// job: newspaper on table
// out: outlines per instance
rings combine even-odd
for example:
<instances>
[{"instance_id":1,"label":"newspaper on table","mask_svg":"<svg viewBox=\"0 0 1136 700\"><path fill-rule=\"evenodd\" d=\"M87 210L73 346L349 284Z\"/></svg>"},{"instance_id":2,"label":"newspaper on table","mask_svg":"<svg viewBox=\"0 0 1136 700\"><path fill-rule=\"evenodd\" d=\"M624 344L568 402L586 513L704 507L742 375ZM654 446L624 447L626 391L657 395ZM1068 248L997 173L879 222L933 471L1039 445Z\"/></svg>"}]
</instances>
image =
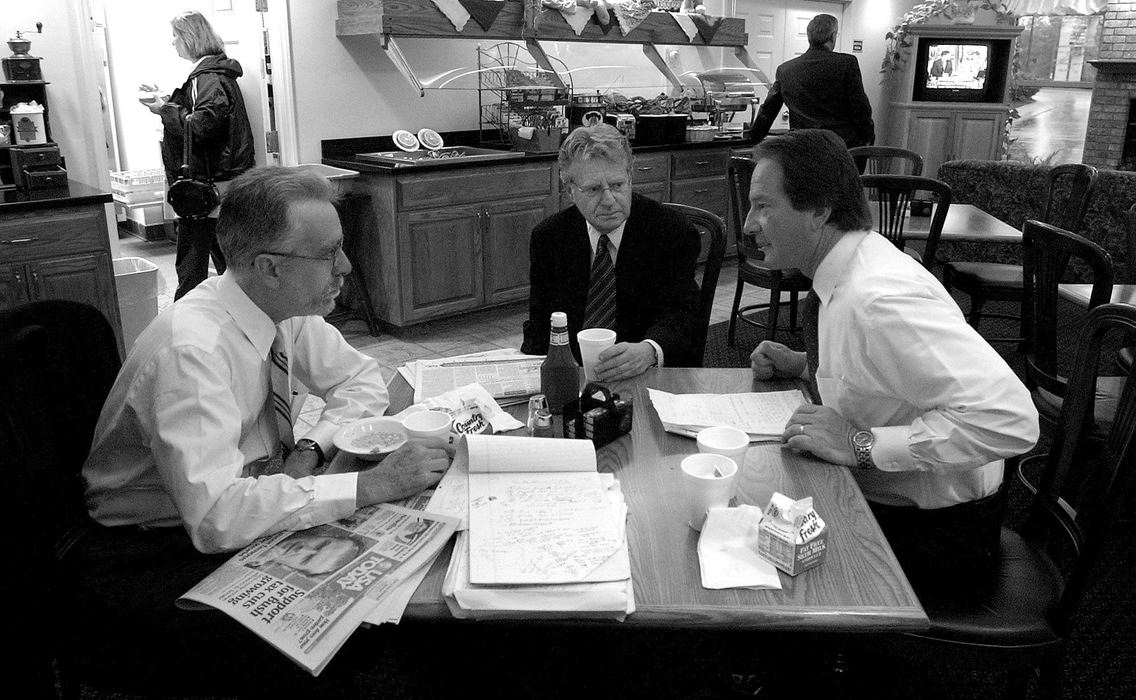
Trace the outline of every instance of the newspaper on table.
<instances>
[{"instance_id":1,"label":"newspaper on table","mask_svg":"<svg viewBox=\"0 0 1136 700\"><path fill-rule=\"evenodd\" d=\"M713 426L730 426L746 431L752 441L774 441L780 438L791 415L806 399L800 390L722 394L672 394L656 389L648 389L650 399L666 431L694 438L701 429Z\"/></svg>"},{"instance_id":2,"label":"newspaper on table","mask_svg":"<svg viewBox=\"0 0 1136 700\"><path fill-rule=\"evenodd\" d=\"M414 396L415 403L471 383L480 383L501 406L525 402L531 396L540 392L540 367L545 357L524 355L506 351L498 354L475 357L457 357L421 360L415 363Z\"/></svg>"},{"instance_id":3,"label":"newspaper on table","mask_svg":"<svg viewBox=\"0 0 1136 700\"><path fill-rule=\"evenodd\" d=\"M249 544L177 601L182 608L214 607L234 618L314 675L318 675L359 624L401 584L433 560L455 530L456 519L388 504L378 504L359 509L352 517L299 531L288 531L262 537Z\"/></svg>"}]
</instances>

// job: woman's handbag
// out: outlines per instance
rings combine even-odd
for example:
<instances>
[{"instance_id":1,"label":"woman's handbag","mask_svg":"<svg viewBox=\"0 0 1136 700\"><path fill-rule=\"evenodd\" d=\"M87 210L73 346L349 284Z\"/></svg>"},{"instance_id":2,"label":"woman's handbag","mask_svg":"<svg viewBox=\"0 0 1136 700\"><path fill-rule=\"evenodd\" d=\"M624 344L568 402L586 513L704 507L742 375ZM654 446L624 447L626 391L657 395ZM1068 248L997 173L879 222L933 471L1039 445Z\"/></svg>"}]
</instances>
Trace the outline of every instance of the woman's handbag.
<instances>
[{"instance_id":1,"label":"woman's handbag","mask_svg":"<svg viewBox=\"0 0 1136 700\"><path fill-rule=\"evenodd\" d=\"M205 218L220 203L220 195L208 174L202 179L193 176L190 163L192 132L188 114L185 121L185 131L183 143L183 162L180 168L180 175L176 181L169 186L167 193L167 201L180 218Z\"/></svg>"}]
</instances>

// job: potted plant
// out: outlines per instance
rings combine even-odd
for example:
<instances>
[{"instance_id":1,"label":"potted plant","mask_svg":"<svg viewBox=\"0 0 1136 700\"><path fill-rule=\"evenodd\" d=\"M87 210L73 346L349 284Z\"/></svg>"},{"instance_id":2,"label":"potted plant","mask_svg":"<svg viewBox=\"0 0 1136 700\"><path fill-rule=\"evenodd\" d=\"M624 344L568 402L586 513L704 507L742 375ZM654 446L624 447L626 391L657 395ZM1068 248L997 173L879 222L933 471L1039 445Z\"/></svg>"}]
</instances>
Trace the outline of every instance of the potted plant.
<instances>
[{"instance_id":1,"label":"potted plant","mask_svg":"<svg viewBox=\"0 0 1136 700\"><path fill-rule=\"evenodd\" d=\"M998 23L1004 23L1012 20L1014 16L1002 0L927 0L913 6L901 19L899 23L886 33L885 39L887 43L881 68L881 73L900 69L912 45L908 34L910 26L920 24L933 17L941 17L954 21L973 22L977 10L989 10L993 12Z\"/></svg>"}]
</instances>

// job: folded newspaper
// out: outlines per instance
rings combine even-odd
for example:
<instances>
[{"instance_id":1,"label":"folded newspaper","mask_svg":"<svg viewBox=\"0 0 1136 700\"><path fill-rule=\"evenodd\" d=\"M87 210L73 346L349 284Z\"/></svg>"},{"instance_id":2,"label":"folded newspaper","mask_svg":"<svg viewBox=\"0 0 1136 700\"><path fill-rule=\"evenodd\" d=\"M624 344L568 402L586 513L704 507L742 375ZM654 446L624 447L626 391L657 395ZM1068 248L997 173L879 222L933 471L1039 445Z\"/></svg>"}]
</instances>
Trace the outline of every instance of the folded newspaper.
<instances>
[{"instance_id":1,"label":"folded newspaper","mask_svg":"<svg viewBox=\"0 0 1136 700\"><path fill-rule=\"evenodd\" d=\"M359 624L405 582L433 560L456 528L457 519L389 504L379 504L360 509L349 518L299 531L282 532L256 539L176 601L183 608L214 607L224 612L272 644L313 675L318 675Z\"/></svg>"},{"instance_id":2,"label":"folded newspaper","mask_svg":"<svg viewBox=\"0 0 1136 700\"><path fill-rule=\"evenodd\" d=\"M806 399L800 390L722 394L672 394L656 389L648 389L650 400L667 432L693 437L703 428L715 426L731 426L742 430L749 434L751 441L773 441L780 438L791 415Z\"/></svg>"},{"instance_id":3,"label":"folded newspaper","mask_svg":"<svg viewBox=\"0 0 1136 700\"><path fill-rule=\"evenodd\" d=\"M427 399L471 383L479 383L502 406L525 402L531 396L540 392L540 367L545 357L510 353L506 354L474 357L458 357L422 360L415 363L414 402L419 403Z\"/></svg>"}]
</instances>

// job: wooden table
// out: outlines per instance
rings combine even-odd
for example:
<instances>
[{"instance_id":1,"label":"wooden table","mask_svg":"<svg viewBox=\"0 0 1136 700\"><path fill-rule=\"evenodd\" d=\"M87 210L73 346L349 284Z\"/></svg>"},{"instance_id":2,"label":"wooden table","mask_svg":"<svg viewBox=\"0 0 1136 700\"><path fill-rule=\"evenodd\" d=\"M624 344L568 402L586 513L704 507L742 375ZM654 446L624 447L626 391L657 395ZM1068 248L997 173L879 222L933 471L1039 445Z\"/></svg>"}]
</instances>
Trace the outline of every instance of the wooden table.
<instances>
[{"instance_id":1,"label":"wooden table","mask_svg":"<svg viewBox=\"0 0 1136 700\"><path fill-rule=\"evenodd\" d=\"M1092 290L1092 284L1059 284L1059 296L1084 308L1088 307ZM1118 284L1113 286L1110 303L1122 303L1136 306L1136 284Z\"/></svg>"},{"instance_id":2,"label":"wooden table","mask_svg":"<svg viewBox=\"0 0 1136 700\"><path fill-rule=\"evenodd\" d=\"M1022 232L972 204L952 203L948 210L940 240L944 242L1021 243ZM904 224L904 237L915 240L925 240L929 232L931 217L910 216ZM873 204L870 208L874 229L878 229L879 214L878 207Z\"/></svg>"},{"instance_id":3,"label":"wooden table","mask_svg":"<svg viewBox=\"0 0 1136 700\"><path fill-rule=\"evenodd\" d=\"M634 399L633 432L597 451L598 469L613 473L620 481L630 511L627 524L636 610L622 625L695 629L749 629L818 632L857 632L926 629L929 621L848 469L782 450L779 444L762 443L751 446L739 483L738 501L764 507L774 490L795 498L809 496L830 530L826 563L792 578L780 573L783 590L709 590L702 588L696 547L698 534L687 526L682 512L680 463L683 457L697 451L695 440L666 433L647 397L648 386L674 393L731 393L792 387L786 383L755 382L749 369L654 369L634 380L614 384L611 389ZM440 594L448 555L438 560L409 603L404 620L452 620ZM412 390L398 375L391 383L392 414L410 404ZM517 416L526 409L522 406L511 409Z\"/></svg>"}]
</instances>

